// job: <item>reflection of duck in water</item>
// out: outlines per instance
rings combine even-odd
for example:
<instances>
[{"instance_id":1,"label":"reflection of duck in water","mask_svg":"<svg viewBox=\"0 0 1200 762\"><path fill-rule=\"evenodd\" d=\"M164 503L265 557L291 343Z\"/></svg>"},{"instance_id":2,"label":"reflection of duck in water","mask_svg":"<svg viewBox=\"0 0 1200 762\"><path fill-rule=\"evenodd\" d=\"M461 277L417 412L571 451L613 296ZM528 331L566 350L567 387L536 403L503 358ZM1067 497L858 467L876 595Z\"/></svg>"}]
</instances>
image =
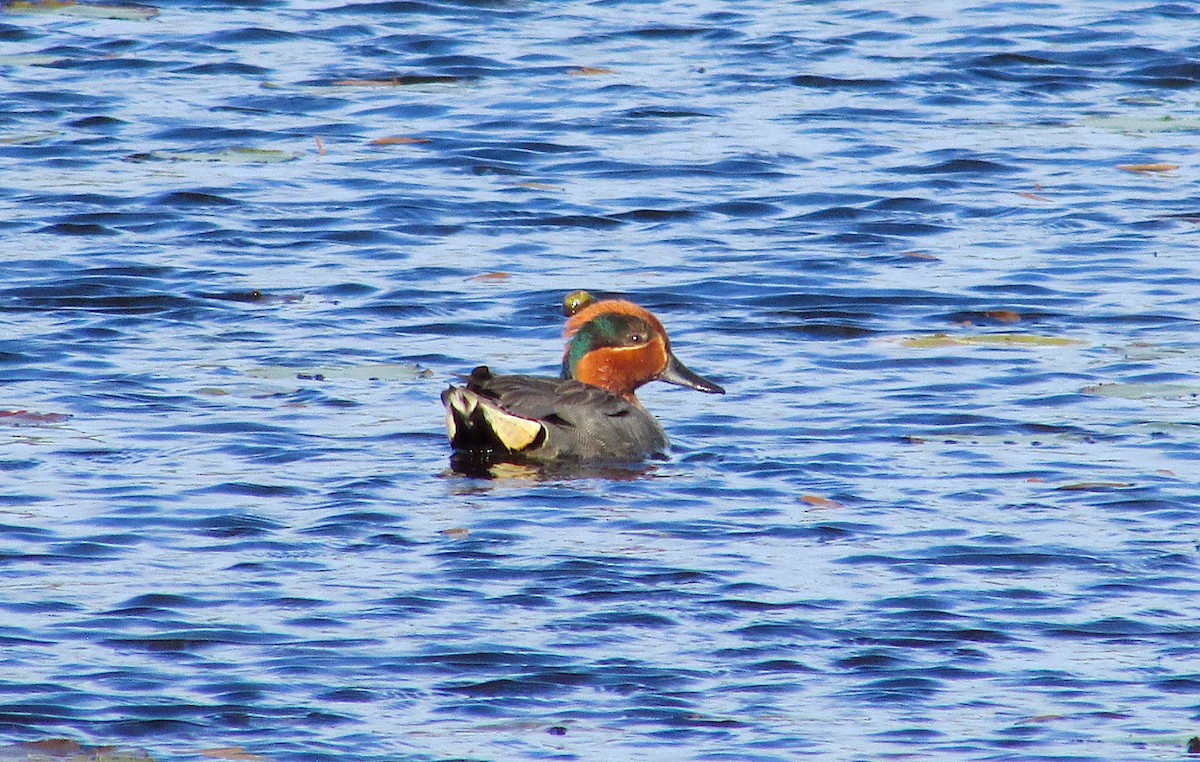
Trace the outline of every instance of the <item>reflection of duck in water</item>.
<instances>
[{"instance_id":1,"label":"reflection of duck in water","mask_svg":"<svg viewBox=\"0 0 1200 762\"><path fill-rule=\"evenodd\" d=\"M584 292L573 292L564 301L564 312L569 315L561 379L523 375L493 375L485 365L473 369L464 388L452 386L442 394L450 443L455 452L499 460L514 459L537 461L635 461L667 451L668 439L660 424L636 399L634 391L649 381L659 380L709 393L725 393L721 387L693 373L674 356L663 325L648 311L626 300L594 300Z\"/></svg>"}]
</instances>

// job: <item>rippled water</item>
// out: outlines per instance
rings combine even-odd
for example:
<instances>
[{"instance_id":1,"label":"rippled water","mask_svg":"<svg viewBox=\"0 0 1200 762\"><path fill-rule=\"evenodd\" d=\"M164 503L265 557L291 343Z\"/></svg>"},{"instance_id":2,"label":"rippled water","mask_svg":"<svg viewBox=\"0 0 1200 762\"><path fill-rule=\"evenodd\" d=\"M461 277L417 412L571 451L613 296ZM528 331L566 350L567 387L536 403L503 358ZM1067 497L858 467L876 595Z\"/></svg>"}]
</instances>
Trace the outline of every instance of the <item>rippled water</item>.
<instances>
[{"instance_id":1,"label":"rippled water","mask_svg":"<svg viewBox=\"0 0 1200 762\"><path fill-rule=\"evenodd\" d=\"M912 6L867 1L702 3L168 2L151 18L106 18L102 8L0 14L0 327L0 742L61 738L185 759L225 746L270 759L1177 759L1200 728L1200 428L1197 321L1199 15L1190 4L1009 2ZM684 363L730 390L720 398L658 385L642 393L677 445L673 459L640 470L487 480L450 474L437 394L455 376L484 361L499 372L554 372L559 361L560 296L576 287L633 298L660 314Z\"/></svg>"}]
</instances>

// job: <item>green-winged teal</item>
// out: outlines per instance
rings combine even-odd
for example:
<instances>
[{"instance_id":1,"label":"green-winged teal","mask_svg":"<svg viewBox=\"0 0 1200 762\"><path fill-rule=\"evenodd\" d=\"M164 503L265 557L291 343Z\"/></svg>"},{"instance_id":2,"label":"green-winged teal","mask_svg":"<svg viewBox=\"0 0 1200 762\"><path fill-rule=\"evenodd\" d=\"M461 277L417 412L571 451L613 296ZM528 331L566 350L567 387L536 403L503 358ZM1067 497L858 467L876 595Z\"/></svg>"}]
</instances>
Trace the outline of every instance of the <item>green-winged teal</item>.
<instances>
[{"instance_id":1,"label":"green-winged teal","mask_svg":"<svg viewBox=\"0 0 1200 762\"><path fill-rule=\"evenodd\" d=\"M570 316L564 334L567 339L560 378L519 375L494 375L485 365L473 369L464 387L452 386L442 393L450 445L458 453L502 460L628 462L667 452L668 438L660 425L635 397L635 390L650 381L659 380L709 393L724 394L723 388L693 373L673 355L665 329L657 318L641 307L624 300L594 300L584 292L572 292L564 301L564 311Z\"/></svg>"}]
</instances>

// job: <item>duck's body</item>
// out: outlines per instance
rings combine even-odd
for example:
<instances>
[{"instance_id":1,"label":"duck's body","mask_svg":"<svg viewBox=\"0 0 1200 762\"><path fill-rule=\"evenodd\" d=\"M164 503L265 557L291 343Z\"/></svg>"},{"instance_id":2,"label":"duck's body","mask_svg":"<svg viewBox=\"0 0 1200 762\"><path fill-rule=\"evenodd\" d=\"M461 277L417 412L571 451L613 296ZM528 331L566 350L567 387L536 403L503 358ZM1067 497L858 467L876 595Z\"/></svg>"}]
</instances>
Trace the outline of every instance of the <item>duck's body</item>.
<instances>
[{"instance_id":1,"label":"duck's body","mask_svg":"<svg viewBox=\"0 0 1200 762\"><path fill-rule=\"evenodd\" d=\"M628 302L616 300L593 302L589 299L567 323L562 378L521 375L493 375L485 365L474 369L463 388L452 386L442 394L450 445L457 452L499 459L517 458L539 462L572 461L630 462L665 453L670 445L662 427L634 396L634 390L650 380L661 380L711 393L723 393L723 389L689 371L673 356L662 324L647 311Z\"/></svg>"},{"instance_id":2,"label":"duck's body","mask_svg":"<svg viewBox=\"0 0 1200 762\"><path fill-rule=\"evenodd\" d=\"M504 453L520 453L527 458L539 461L578 460L634 461L665 453L669 443L661 426L642 406L606 391L574 380L524 375L492 375L485 365L473 370L466 386L447 389L441 396L448 409L448 429L451 445L457 451Z\"/></svg>"}]
</instances>

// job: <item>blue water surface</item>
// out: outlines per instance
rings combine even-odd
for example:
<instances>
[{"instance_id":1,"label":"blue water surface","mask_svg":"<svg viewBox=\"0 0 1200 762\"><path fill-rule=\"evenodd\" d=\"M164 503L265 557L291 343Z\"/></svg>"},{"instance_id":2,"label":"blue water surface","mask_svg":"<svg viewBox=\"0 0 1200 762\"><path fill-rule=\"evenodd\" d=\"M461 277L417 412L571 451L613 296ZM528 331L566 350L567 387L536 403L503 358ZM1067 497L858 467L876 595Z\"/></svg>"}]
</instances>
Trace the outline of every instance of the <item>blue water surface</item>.
<instances>
[{"instance_id":1,"label":"blue water surface","mask_svg":"<svg viewBox=\"0 0 1200 762\"><path fill-rule=\"evenodd\" d=\"M0 739L0 759L26 759L30 742L57 738L171 759L364 760L1177 760L1200 727L1200 320L1199 11L1189 3L1013 1L899 5L866 0L706 2L163 2L148 7L8 3L0 15ZM481 362L500 372L557 373L564 292L579 288L637 300L662 318L684 363L729 389L723 398L655 384L639 394L674 440L672 459L636 468L542 474L512 467L482 478L451 472L438 393Z\"/></svg>"}]
</instances>

